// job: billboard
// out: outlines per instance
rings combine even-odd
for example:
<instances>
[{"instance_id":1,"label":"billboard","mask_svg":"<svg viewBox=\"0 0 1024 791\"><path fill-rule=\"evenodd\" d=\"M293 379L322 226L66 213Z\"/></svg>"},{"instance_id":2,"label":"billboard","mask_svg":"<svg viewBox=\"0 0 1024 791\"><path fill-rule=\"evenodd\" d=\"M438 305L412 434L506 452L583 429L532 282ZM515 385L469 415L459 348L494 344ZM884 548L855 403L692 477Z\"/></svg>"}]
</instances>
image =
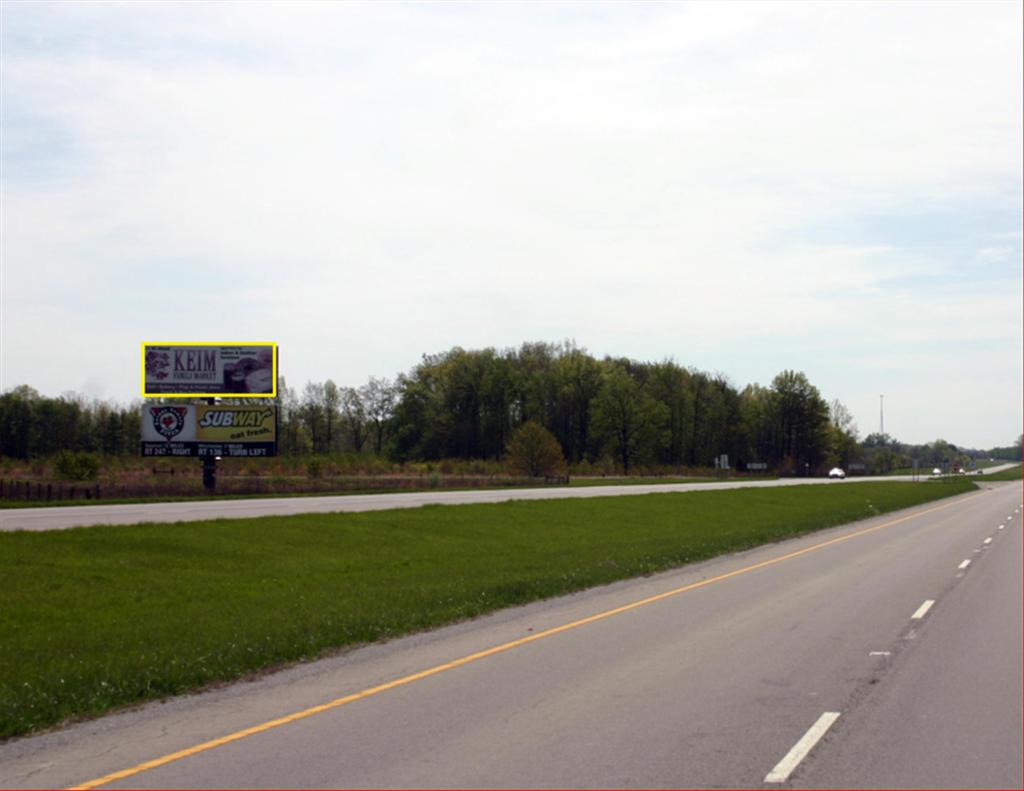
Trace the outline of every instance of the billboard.
<instances>
[{"instance_id":1,"label":"billboard","mask_svg":"<svg viewBox=\"0 0 1024 791\"><path fill-rule=\"evenodd\" d=\"M142 397L216 397L220 396L243 397L275 397L277 385L277 345L273 343L142 343Z\"/></svg>"},{"instance_id":2,"label":"billboard","mask_svg":"<svg viewBox=\"0 0 1024 791\"><path fill-rule=\"evenodd\" d=\"M277 451L277 431L276 408L272 406L248 406L149 404L143 406L141 455L149 457L260 457L276 456Z\"/></svg>"}]
</instances>

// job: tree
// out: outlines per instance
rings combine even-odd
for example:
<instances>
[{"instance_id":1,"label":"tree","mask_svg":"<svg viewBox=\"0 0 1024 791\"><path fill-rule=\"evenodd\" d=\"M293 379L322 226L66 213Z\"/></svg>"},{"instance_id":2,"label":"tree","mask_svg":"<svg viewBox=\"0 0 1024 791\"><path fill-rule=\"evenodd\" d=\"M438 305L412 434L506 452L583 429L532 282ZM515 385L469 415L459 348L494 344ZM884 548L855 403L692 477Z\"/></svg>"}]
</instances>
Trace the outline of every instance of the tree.
<instances>
[{"instance_id":1,"label":"tree","mask_svg":"<svg viewBox=\"0 0 1024 791\"><path fill-rule=\"evenodd\" d=\"M833 399L829 405L829 415L830 423L828 430L829 466L836 465L846 469L852 461L858 460L861 456L860 446L857 440L857 429L851 412L837 399Z\"/></svg>"},{"instance_id":2,"label":"tree","mask_svg":"<svg viewBox=\"0 0 1024 791\"><path fill-rule=\"evenodd\" d=\"M561 474L565 468L565 460L560 446L555 436L536 421L528 421L513 432L507 447L505 457L506 464L512 470L531 477L550 476Z\"/></svg>"},{"instance_id":3,"label":"tree","mask_svg":"<svg viewBox=\"0 0 1024 791\"><path fill-rule=\"evenodd\" d=\"M705 434L706 436L705 418L708 407L710 380L708 376L702 372L691 371L692 407L689 411L689 426L687 443L689 450L689 466L697 466L699 460L706 461L702 450L706 450Z\"/></svg>"},{"instance_id":4,"label":"tree","mask_svg":"<svg viewBox=\"0 0 1024 791\"><path fill-rule=\"evenodd\" d=\"M861 450L855 434L843 430L834 424L829 424L828 431L829 466L838 466L845 469L849 467L850 463L861 459Z\"/></svg>"},{"instance_id":5,"label":"tree","mask_svg":"<svg viewBox=\"0 0 1024 791\"><path fill-rule=\"evenodd\" d=\"M326 432L325 426L324 401L324 385L308 381L304 390L300 408L302 420L309 434L313 453L321 454L326 452L324 437Z\"/></svg>"},{"instance_id":6,"label":"tree","mask_svg":"<svg viewBox=\"0 0 1024 791\"><path fill-rule=\"evenodd\" d=\"M40 399L39 393L30 387L23 385L0 396L0 453L14 458L27 459L33 455L33 426L35 422L35 405Z\"/></svg>"},{"instance_id":7,"label":"tree","mask_svg":"<svg viewBox=\"0 0 1024 791\"><path fill-rule=\"evenodd\" d=\"M693 392L690 385L691 375L686 369L671 361L653 365L648 369L647 390L656 400L665 405L668 417L666 441L659 450L659 462L672 465L681 465L686 459L686 444L687 430L691 427L694 404Z\"/></svg>"},{"instance_id":8,"label":"tree","mask_svg":"<svg viewBox=\"0 0 1024 791\"><path fill-rule=\"evenodd\" d=\"M818 391L802 372L786 370L775 377L772 384L776 430L776 460L789 456L795 461L797 473L812 471L825 461L828 449L827 427L829 423L828 407Z\"/></svg>"},{"instance_id":9,"label":"tree","mask_svg":"<svg viewBox=\"0 0 1024 791\"><path fill-rule=\"evenodd\" d=\"M1013 445L1002 447L995 447L982 454L994 459L1009 460L1020 462L1022 459L1022 435L1019 435Z\"/></svg>"},{"instance_id":10,"label":"tree","mask_svg":"<svg viewBox=\"0 0 1024 791\"><path fill-rule=\"evenodd\" d=\"M323 444L324 452L331 452L334 448L335 443L334 434L334 427L342 400L342 390L329 378L323 385L321 393L324 419L324 439Z\"/></svg>"},{"instance_id":11,"label":"tree","mask_svg":"<svg viewBox=\"0 0 1024 791\"><path fill-rule=\"evenodd\" d=\"M557 400L557 387L554 364L558 351L556 345L540 342L523 344L518 351L512 353L511 358L516 373L513 400L513 419L516 423L535 420L551 429L554 406Z\"/></svg>"},{"instance_id":12,"label":"tree","mask_svg":"<svg viewBox=\"0 0 1024 791\"><path fill-rule=\"evenodd\" d=\"M739 396L740 422L740 432L743 438L742 458L746 461L751 461L774 464L781 460L775 456L775 433L773 392L767 388L755 383L746 387Z\"/></svg>"},{"instance_id":13,"label":"tree","mask_svg":"<svg viewBox=\"0 0 1024 791\"><path fill-rule=\"evenodd\" d=\"M908 447L889 435L884 433L874 432L866 437L861 445L863 454L869 469L872 473L885 473L901 467L910 467L911 459L907 454ZM948 446L955 454L956 448L939 439L938 443Z\"/></svg>"},{"instance_id":14,"label":"tree","mask_svg":"<svg viewBox=\"0 0 1024 791\"><path fill-rule=\"evenodd\" d=\"M856 435L857 429L852 414L846 406L838 399L833 399L829 405L829 418L833 426L841 431Z\"/></svg>"},{"instance_id":15,"label":"tree","mask_svg":"<svg viewBox=\"0 0 1024 791\"><path fill-rule=\"evenodd\" d=\"M663 440L669 417L667 407L647 394L622 366L616 363L611 363L601 390L594 401L594 422L596 430L610 443L613 455L627 475L631 467L652 457L657 447Z\"/></svg>"},{"instance_id":16,"label":"tree","mask_svg":"<svg viewBox=\"0 0 1024 791\"><path fill-rule=\"evenodd\" d=\"M285 378L281 376L278 381L278 394L276 400L278 407L279 450L282 455L303 454L309 452L309 438L303 426L302 405L294 389L287 385Z\"/></svg>"},{"instance_id":17,"label":"tree","mask_svg":"<svg viewBox=\"0 0 1024 791\"><path fill-rule=\"evenodd\" d=\"M723 373L717 373L711 381L707 397L707 406L704 419L705 427L706 445L703 458L706 459L725 454L735 460L744 444L740 436L741 418L739 394Z\"/></svg>"},{"instance_id":18,"label":"tree","mask_svg":"<svg viewBox=\"0 0 1024 791\"><path fill-rule=\"evenodd\" d=\"M555 433L568 460L573 463L581 461L591 449L592 404L601 388L602 373L600 364L584 351L568 345L561 356L556 360L554 373L557 394L553 418L557 427Z\"/></svg>"},{"instance_id":19,"label":"tree","mask_svg":"<svg viewBox=\"0 0 1024 791\"><path fill-rule=\"evenodd\" d=\"M449 420L443 404L444 387L440 369L441 356L426 356L409 374L399 374L396 384L397 400L390 426L389 456L396 461L439 459Z\"/></svg>"},{"instance_id":20,"label":"tree","mask_svg":"<svg viewBox=\"0 0 1024 791\"><path fill-rule=\"evenodd\" d=\"M122 407L95 400L91 402L75 393L64 393L58 398L44 397L32 388L22 385L0 395L0 454L13 458L29 459L49 456L63 450L120 454L137 452L140 432L141 403Z\"/></svg>"},{"instance_id":21,"label":"tree","mask_svg":"<svg viewBox=\"0 0 1024 791\"><path fill-rule=\"evenodd\" d=\"M385 428L393 415L398 393L396 386L386 379L371 377L366 385L361 388L359 392L365 411L366 416L372 426L374 437L374 453L379 456L383 449Z\"/></svg>"},{"instance_id":22,"label":"tree","mask_svg":"<svg viewBox=\"0 0 1024 791\"><path fill-rule=\"evenodd\" d=\"M345 387L340 390L340 399L342 415L352 446L356 453L361 453L368 435L366 410L359 391L353 388Z\"/></svg>"}]
</instances>

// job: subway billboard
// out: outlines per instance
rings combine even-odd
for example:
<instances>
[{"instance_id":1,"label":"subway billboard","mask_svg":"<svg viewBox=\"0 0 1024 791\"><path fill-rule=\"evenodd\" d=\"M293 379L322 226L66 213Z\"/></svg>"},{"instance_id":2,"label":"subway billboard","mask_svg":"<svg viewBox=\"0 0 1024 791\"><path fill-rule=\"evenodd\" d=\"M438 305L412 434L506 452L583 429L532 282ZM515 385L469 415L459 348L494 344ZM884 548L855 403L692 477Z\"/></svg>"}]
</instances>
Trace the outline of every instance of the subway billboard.
<instances>
[{"instance_id":1,"label":"subway billboard","mask_svg":"<svg viewBox=\"0 0 1024 791\"><path fill-rule=\"evenodd\" d=\"M149 404L143 406L141 455L148 457L268 457L277 455L277 431L276 408L272 406L249 406Z\"/></svg>"},{"instance_id":2,"label":"subway billboard","mask_svg":"<svg viewBox=\"0 0 1024 791\"><path fill-rule=\"evenodd\" d=\"M276 343L142 343L142 397L275 397L278 377L277 348Z\"/></svg>"}]
</instances>

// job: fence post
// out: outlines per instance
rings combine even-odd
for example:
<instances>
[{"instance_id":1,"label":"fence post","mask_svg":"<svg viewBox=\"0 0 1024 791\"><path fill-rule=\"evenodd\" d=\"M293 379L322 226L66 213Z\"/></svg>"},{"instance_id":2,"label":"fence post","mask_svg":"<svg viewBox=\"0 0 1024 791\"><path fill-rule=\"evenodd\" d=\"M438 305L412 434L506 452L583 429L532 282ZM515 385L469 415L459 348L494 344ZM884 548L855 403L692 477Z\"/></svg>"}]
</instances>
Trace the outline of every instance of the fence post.
<instances>
[{"instance_id":1,"label":"fence post","mask_svg":"<svg viewBox=\"0 0 1024 791\"><path fill-rule=\"evenodd\" d=\"M77 487L71 486L70 488L69 497L72 501L75 499L75 488Z\"/></svg>"},{"instance_id":2,"label":"fence post","mask_svg":"<svg viewBox=\"0 0 1024 791\"><path fill-rule=\"evenodd\" d=\"M47 487L47 491L46 498L49 502L52 498L52 483L48 483Z\"/></svg>"}]
</instances>

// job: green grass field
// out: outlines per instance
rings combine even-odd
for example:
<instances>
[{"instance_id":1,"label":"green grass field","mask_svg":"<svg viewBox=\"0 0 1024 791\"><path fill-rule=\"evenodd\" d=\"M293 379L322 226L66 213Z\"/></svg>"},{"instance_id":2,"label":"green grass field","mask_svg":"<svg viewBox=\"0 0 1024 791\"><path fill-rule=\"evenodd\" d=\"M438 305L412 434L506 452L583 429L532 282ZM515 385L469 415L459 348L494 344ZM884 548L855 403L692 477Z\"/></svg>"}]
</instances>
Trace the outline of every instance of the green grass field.
<instances>
[{"instance_id":1,"label":"green grass field","mask_svg":"<svg viewBox=\"0 0 1024 791\"><path fill-rule=\"evenodd\" d=\"M23 734L77 715L93 715L119 706L178 693L273 666L470 617L505 607L657 571L975 489L973 482L961 479L940 483L857 483L457 506L374 512L0 534L0 738Z\"/></svg>"},{"instance_id":2,"label":"green grass field","mask_svg":"<svg viewBox=\"0 0 1024 791\"><path fill-rule=\"evenodd\" d=\"M1005 460L978 460L974 463L977 470L986 470L992 467L1000 466L1007 463ZM883 474L893 476L902 476L913 475L915 471L912 467L904 467L895 469ZM936 467L936 465L929 463L922 463L916 472L922 476L929 476Z\"/></svg>"},{"instance_id":3,"label":"green grass field","mask_svg":"<svg viewBox=\"0 0 1024 791\"><path fill-rule=\"evenodd\" d=\"M737 481L777 480L778 476L756 476L752 475L740 477L724 475L720 477L675 477L669 476L657 477L653 476L623 477L570 478L569 486L574 488L579 487L631 485L706 483Z\"/></svg>"},{"instance_id":4,"label":"green grass field","mask_svg":"<svg viewBox=\"0 0 1024 791\"><path fill-rule=\"evenodd\" d=\"M1022 465L1017 465L1008 469L995 473L986 473L982 476L978 477L979 482L984 481L1018 481L1022 480Z\"/></svg>"}]
</instances>

